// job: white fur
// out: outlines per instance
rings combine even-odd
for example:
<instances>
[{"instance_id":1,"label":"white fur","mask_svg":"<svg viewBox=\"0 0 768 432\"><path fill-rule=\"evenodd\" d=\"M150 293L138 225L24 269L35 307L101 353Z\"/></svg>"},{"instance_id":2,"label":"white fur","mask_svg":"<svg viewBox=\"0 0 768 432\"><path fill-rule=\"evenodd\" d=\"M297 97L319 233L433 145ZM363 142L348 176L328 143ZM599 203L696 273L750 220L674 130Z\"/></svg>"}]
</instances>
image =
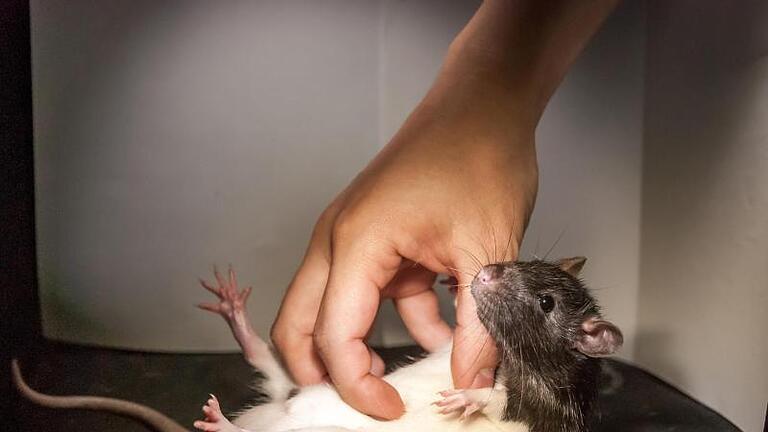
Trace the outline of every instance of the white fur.
<instances>
[{"instance_id":1,"label":"white fur","mask_svg":"<svg viewBox=\"0 0 768 432\"><path fill-rule=\"evenodd\" d=\"M527 432L528 428L520 423L500 421L499 401L488 404L495 409L482 410L464 421L459 418L460 413L444 414L439 413L439 408L432 404L441 397L436 393L452 387L450 376L450 346L417 362L399 369L385 376L385 380L398 390L407 410L401 418L391 421L378 421L360 413L345 403L331 385L321 384L301 388L298 394L287 400L278 400L248 409L232 422L237 426L250 432L334 432L350 431L383 432L395 431L444 432L462 431L471 432ZM489 399L507 393L498 384L493 395L489 393Z\"/></svg>"}]
</instances>

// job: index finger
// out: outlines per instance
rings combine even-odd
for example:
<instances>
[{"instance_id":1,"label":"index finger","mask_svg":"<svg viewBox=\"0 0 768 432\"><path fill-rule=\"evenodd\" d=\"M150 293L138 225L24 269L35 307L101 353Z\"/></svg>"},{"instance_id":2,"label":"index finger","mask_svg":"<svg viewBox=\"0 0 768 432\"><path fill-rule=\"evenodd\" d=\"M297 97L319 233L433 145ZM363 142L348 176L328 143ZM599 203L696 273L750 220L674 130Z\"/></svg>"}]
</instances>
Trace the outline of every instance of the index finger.
<instances>
[{"instance_id":1,"label":"index finger","mask_svg":"<svg viewBox=\"0 0 768 432\"><path fill-rule=\"evenodd\" d=\"M391 419L400 417L404 410L404 404L394 387L370 373L372 360L364 339L372 325L380 303L380 290L396 273L401 258L393 251L349 250L338 250L334 255L327 287L321 305L315 330L316 346L330 376L343 400L359 411L378 418Z\"/></svg>"}]
</instances>

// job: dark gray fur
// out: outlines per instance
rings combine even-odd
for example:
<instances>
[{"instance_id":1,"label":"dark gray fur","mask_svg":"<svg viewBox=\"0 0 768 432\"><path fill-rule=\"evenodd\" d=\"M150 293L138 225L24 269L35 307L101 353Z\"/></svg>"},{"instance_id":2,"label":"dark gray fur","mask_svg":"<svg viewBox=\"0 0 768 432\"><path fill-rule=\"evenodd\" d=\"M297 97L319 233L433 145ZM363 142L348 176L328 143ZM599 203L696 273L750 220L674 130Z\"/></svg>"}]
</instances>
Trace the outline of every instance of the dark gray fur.
<instances>
[{"instance_id":1,"label":"dark gray fur","mask_svg":"<svg viewBox=\"0 0 768 432\"><path fill-rule=\"evenodd\" d=\"M581 353L576 342L585 336L582 323L590 319L600 318L599 307L582 282L575 276L584 261L579 258L575 265L573 259L554 263L537 260L528 262L507 262L484 267L492 274L492 283L483 285L476 276L471 289L478 305L478 315L497 344L501 359L498 377L503 380L508 392L505 420L525 422L532 432L587 432L598 391L598 380L601 360ZM621 333L612 324L600 320L609 327L614 349L622 344ZM547 294L555 300L555 307L547 314L540 305L539 297Z\"/></svg>"}]
</instances>

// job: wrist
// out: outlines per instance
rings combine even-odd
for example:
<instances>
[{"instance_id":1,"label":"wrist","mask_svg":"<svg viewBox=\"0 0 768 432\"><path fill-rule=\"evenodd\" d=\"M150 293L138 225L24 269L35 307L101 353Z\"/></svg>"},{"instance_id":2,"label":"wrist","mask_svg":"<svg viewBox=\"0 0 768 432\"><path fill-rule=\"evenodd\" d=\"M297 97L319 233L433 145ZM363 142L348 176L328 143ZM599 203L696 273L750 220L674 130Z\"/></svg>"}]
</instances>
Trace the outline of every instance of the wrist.
<instances>
[{"instance_id":1,"label":"wrist","mask_svg":"<svg viewBox=\"0 0 768 432\"><path fill-rule=\"evenodd\" d=\"M449 49L445 65L437 79L435 87L439 84L449 92L457 92L464 95L463 103L469 106L479 107L482 114L494 116L498 119L522 129L534 131L550 98L562 75L551 69L542 74L543 67L537 59L529 58L523 53L503 53L482 45L476 40L464 40L457 38Z\"/></svg>"}]
</instances>

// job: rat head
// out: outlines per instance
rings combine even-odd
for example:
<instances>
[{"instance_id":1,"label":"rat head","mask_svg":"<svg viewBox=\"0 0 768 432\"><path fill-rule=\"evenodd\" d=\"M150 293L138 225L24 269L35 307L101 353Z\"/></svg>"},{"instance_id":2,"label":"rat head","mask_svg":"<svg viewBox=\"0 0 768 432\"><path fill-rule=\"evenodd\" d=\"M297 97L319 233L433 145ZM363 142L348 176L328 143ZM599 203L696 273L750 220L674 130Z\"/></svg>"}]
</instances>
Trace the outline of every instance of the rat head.
<instances>
[{"instance_id":1,"label":"rat head","mask_svg":"<svg viewBox=\"0 0 768 432\"><path fill-rule=\"evenodd\" d=\"M484 266L475 277L471 284L471 291L477 303L478 316L502 351L529 363L546 363L547 359L577 356L599 357L613 354L623 343L623 336L617 327L601 318L598 305L578 278L578 274L587 259L576 256L551 263L539 260L527 262L506 262Z\"/></svg>"}]
</instances>

